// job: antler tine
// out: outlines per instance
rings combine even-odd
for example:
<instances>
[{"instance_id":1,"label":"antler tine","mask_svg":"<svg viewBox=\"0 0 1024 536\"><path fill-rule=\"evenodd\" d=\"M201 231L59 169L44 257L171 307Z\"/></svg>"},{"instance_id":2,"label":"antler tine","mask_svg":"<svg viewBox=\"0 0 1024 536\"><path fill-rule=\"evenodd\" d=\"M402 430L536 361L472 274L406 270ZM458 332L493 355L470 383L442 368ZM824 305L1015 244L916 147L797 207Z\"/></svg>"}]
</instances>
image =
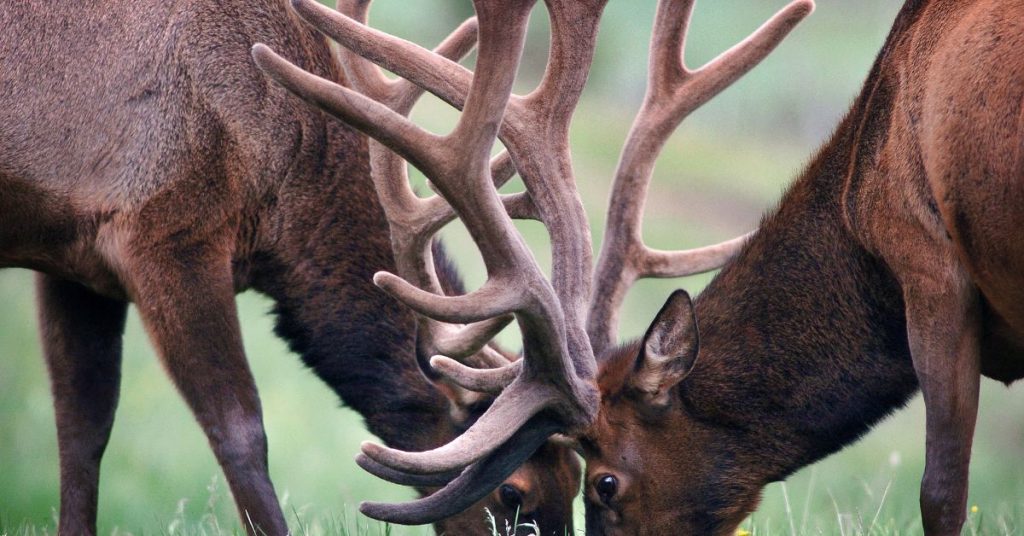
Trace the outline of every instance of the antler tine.
<instances>
[{"instance_id":1,"label":"antler tine","mask_svg":"<svg viewBox=\"0 0 1024 536\"><path fill-rule=\"evenodd\" d=\"M255 44L251 52L257 65L280 84L299 96L311 102L389 147L422 170L442 169L446 163L435 149L444 143L444 139L420 128L389 108L348 88L341 86L305 71L281 57L264 44Z\"/></svg>"},{"instance_id":2,"label":"antler tine","mask_svg":"<svg viewBox=\"0 0 1024 536\"><path fill-rule=\"evenodd\" d=\"M482 370L470 368L455 360L441 355L432 357L431 362L432 368L449 378L458 386L470 391L497 394L510 385L518 376L522 367L522 360L515 361L501 367Z\"/></svg>"},{"instance_id":3,"label":"antler tine","mask_svg":"<svg viewBox=\"0 0 1024 536\"><path fill-rule=\"evenodd\" d=\"M338 57L344 68L349 81L353 88L364 94L372 96L378 100L383 100L378 97L389 94L392 90L393 82L388 80L378 68L360 56L353 54L347 47L338 47ZM337 11L362 24L367 25L369 10L372 0L338 0L336 7Z\"/></svg>"},{"instance_id":4,"label":"antler tine","mask_svg":"<svg viewBox=\"0 0 1024 536\"><path fill-rule=\"evenodd\" d=\"M363 469L377 477L390 482L402 485L426 487L443 487L460 475L462 471L454 471L446 473L440 473L421 475L401 472L382 465L361 453L356 456L356 463Z\"/></svg>"},{"instance_id":5,"label":"antler tine","mask_svg":"<svg viewBox=\"0 0 1024 536\"><path fill-rule=\"evenodd\" d=\"M685 93L693 98L683 108L695 109L716 96L763 61L789 34L799 23L812 13L815 7L814 0L794 0L778 12L748 37L697 70L690 73L692 90L687 89Z\"/></svg>"},{"instance_id":6,"label":"antler tine","mask_svg":"<svg viewBox=\"0 0 1024 536\"><path fill-rule=\"evenodd\" d=\"M672 278L707 272L719 268L729 261L753 234L753 232L713 245L682 251L662 251L643 246L642 264L639 270L644 277L661 278Z\"/></svg>"},{"instance_id":7,"label":"antler tine","mask_svg":"<svg viewBox=\"0 0 1024 536\"><path fill-rule=\"evenodd\" d=\"M420 452L408 452L396 450L370 442L362 443L362 453L383 465L406 473L421 474L442 473L466 467L483 458L498 448L514 435L527 421L543 410L554 406L564 395L556 388L527 380L520 376L502 392L481 418L465 432L449 443L430 451Z\"/></svg>"},{"instance_id":8,"label":"antler tine","mask_svg":"<svg viewBox=\"0 0 1024 536\"><path fill-rule=\"evenodd\" d=\"M689 26L696 0L678 0L676 1L660 1L654 23L650 46L648 71L648 92L659 95L670 95L687 75L687 70L684 63L686 39L688 34Z\"/></svg>"},{"instance_id":9,"label":"antler tine","mask_svg":"<svg viewBox=\"0 0 1024 536\"><path fill-rule=\"evenodd\" d=\"M797 24L814 10L814 0L794 0L747 38L701 68L693 71L687 69L682 59L686 34L694 0L660 0L651 42L648 90L624 147L613 185L604 240L595 273L595 289L591 299L588 329L595 352L601 353L617 341L618 311L630 287L637 279L647 277L678 277L720 268L738 252L749 234L716 245L687 251L670 252L653 250L644 245L642 237L642 218L647 191L657 157L670 135L687 116L741 77L771 53Z\"/></svg>"},{"instance_id":10,"label":"antler tine","mask_svg":"<svg viewBox=\"0 0 1024 536\"><path fill-rule=\"evenodd\" d=\"M478 346L479 341L491 341L496 336L515 318L511 315L505 315L484 320L463 328L449 331L444 333L437 333L434 343L436 347L436 353L442 355L458 359L468 358L479 351L482 344Z\"/></svg>"}]
</instances>

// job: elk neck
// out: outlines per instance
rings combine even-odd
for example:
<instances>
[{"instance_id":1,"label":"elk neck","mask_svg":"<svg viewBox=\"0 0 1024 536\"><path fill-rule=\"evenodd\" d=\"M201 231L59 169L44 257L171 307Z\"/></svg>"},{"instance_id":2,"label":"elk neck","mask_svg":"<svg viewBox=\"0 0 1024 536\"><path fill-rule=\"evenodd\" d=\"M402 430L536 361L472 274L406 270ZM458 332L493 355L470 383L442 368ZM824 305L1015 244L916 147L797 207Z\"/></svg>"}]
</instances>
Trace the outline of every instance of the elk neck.
<instances>
[{"instance_id":1,"label":"elk neck","mask_svg":"<svg viewBox=\"0 0 1024 536\"><path fill-rule=\"evenodd\" d=\"M310 108L313 119L303 122L302 133L288 176L258 225L270 238L269 245L253 254L249 270L253 287L275 299L276 331L304 361L350 407L363 416L370 431L395 448L418 450L437 446L455 436L447 398L427 381L416 362L416 322L411 312L372 283L373 274L381 270L394 271L388 227L370 178L365 139L341 123Z\"/></svg>"},{"instance_id":2,"label":"elk neck","mask_svg":"<svg viewBox=\"0 0 1024 536\"><path fill-rule=\"evenodd\" d=\"M700 355L692 372L682 383L680 391L689 412L698 420L730 432L731 441L744 442L749 448L735 445L746 467L758 467L764 483L776 481L856 440L878 421L905 404L916 391L917 383L909 354L901 289L884 264L869 253L851 232L843 216L842 195L863 107L855 106L832 139L786 195L775 213L767 217L744 251L699 295L695 306L701 337Z\"/></svg>"},{"instance_id":3,"label":"elk neck","mask_svg":"<svg viewBox=\"0 0 1024 536\"><path fill-rule=\"evenodd\" d=\"M725 267L695 302L701 342L700 355L691 374L682 383L680 392L692 416L712 427L730 431L724 440L746 468L757 467L763 483L784 479L787 475L852 443L882 419L905 404L918 389L906 336L906 324L901 287L884 262L874 255L856 214L863 214L849 191L874 164L871 158L863 158L885 140L892 104L891 93L883 82L893 51L929 2L911 1L904 6L856 101L840 125L737 258Z\"/></svg>"}]
</instances>

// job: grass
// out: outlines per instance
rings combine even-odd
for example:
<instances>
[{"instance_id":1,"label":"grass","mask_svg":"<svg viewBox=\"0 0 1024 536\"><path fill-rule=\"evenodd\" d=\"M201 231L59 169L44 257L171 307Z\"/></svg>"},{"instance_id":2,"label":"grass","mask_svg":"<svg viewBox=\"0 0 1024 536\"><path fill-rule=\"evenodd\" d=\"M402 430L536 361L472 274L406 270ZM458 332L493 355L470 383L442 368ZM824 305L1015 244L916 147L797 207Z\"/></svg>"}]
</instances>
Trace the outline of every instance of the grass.
<instances>
[{"instance_id":1,"label":"grass","mask_svg":"<svg viewBox=\"0 0 1024 536\"><path fill-rule=\"evenodd\" d=\"M898 6L890 0L819 0L817 12L762 67L689 119L660 158L644 230L652 246L668 248L693 247L751 230L842 114L858 88ZM337 400L273 335L268 300L250 293L238 299L247 352L261 393L269 439L271 473L296 535L420 536L432 533L428 528L389 527L367 521L354 510L361 500L406 500L412 492L380 482L359 469L352 460L360 442L370 438L356 414L338 406ZM204 437L162 371L133 312L126 335L121 405L103 469L99 526L102 535L216 535L241 533L235 513ZM920 535L916 492L923 467L923 409L919 399L875 429L859 443L767 489L762 505L742 527L752 535ZM0 271L0 512L0 536L54 535L58 485L56 444L50 395L36 335L30 274L20 270ZM597 56L598 63L573 128L573 146L582 196L593 221L595 244L599 244L608 185L629 122L644 88L643 52L654 2L611 2ZM1024 392L985 381L974 453L970 504L977 505L964 534L1024 534L1024 473L1016 469L1024 458ZM695 66L740 38L783 1L716 0L699 4L688 58ZM638 336L671 290L679 286L699 292L709 275L681 281L641 281L625 305L623 335ZM437 26L420 22L423 12L455 19L447 0L422 0L423 8L409 9L407 3L379 0L381 24L421 42L435 41ZM482 283L481 264L463 231L455 227L444 233L471 287ZM438 132L449 128L456 115L429 100L415 112L417 120ZM521 224L541 263L550 263L545 237L535 224ZM576 504L577 527L582 528L582 505ZM504 341L515 347L515 333L507 333Z\"/></svg>"},{"instance_id":2,"label":"grass","mask_svg":"<svg viewBox=\"0 0 1024 536\"><path fill-rule=\"evenodd\" d=\"M916 517L894 516L891 512L893 499L890 494L894 481L890 472L881 473L871 482L861 481L862 493L859 501L851 503L838 500L831 489L820 489L816 483L817 470L811 470L810 481L797 486L780 483L768 492L769 496L778 494L786 504L778 519L759 511L737 531L737 536L785 536L823 534L833 534L841 536L898 536L919 534L923 531ZM108 532L112 536L223 536L245 534L233 519L223 520L218 516L216 505L230 499L214 478L205 501L205 512L197 517L188 514L188 500L179 500L174 514L165 522L154 521L154 527L137 531L128 531L115 526ZM300 508L290 505L286 496L282 505L288 513L292 534L299 536L388 536L405 533L404 528L368 521L346 509L339 514L309 514L309 506ZM964 535L1015 535L1024 527L1024 512L1019 505L1006 502L990 509L972 505L964 531ZM48 536L56 534L56 516L49 523L8 526L0 518L0 536ZM512 534L512 525L500 526L486 511L480 520L493 536L506 536ZM831 509L821 511L815 510L814 503L824 499L831 503ZM540 528L523 525L536 531ZM875 485L885 481L884 487ZM581 528L576 534L584 534Z\"/></svg>"}]
</instances>

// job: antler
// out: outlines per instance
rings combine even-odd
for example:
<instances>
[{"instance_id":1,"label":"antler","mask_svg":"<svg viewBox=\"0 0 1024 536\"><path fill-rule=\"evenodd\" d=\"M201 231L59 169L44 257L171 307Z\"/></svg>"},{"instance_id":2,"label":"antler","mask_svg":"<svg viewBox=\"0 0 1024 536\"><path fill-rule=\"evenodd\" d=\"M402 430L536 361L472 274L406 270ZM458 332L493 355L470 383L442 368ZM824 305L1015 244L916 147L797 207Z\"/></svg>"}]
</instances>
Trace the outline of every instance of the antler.
<instances>
[{"instance_id":1,"label":"antler","mask_svg":"<svg viewBox=\"0 0 1024 536\"><path fill-rule=\"evenodd\" d=\"M748 72L774 50L795 26L814 10L814 0L794 0L746 39L699 69L689 71L683 61L686 36L695 0L659 0L650 48L648 89L642 106L634 122L621 155L611 194L604 240L595 273L595 289L591 299L588 329L595 352L599 354L616 343L617 338L618 312L629 289L637 279L649 277L678 277L700 273L721 267L738 252L749 234L716 245L685 251L658 251L645 246L642 237L642 220L645 201L656 159L670 135L687 116Z\"/></svg>"},{"instance_id":2,"label":"antler","mask_svg":"<svg viewBox=\"0 0 1024 536\"><path fill-rule=\"evenodd\" d=\"M528 455L553 432L576 430L590 423L598 406L593 381L595 362L583 324L590 283L591 250L586 218L574 184L568 150L568 124L589 70L598 19L605 0L549 0L554 36L549 70L537 92L511 99L511 89L523 44L528 17L535 0L474 0L481 35L477 67L463 102L469 72L456 63L404 41L369 29L349 17L317 7L310 0L293 0L297 11L340 43L465 111L451 135L439 136L424 131L383 103L300 70L261 44L252 49L257 64L285 87L373 137L424 172L464 223L481 252L489 278L482 288L463 296L443 297L389 273L377 273L374 282L418 312L442 322L467 323L475 334L489 334L500 316L515 313L524 337L524 359L500 369L476 371L437 356L433 361L457 383L474 389L503 390L485 414L469 430L450 444L425 453L406 453L371 444L364 445L364 467L393 480L434 482L451 478L454 470L466 469L441 492L406 505L363 505L363 511L377 518L405 523L426 523L452 514L485 494L516 467L510 462ZM527 185L529 203L523 195L508 200L510 206L534 210L550 231L555 262L549 284L514 225L494 186L496 171L507 173L510 166L501 159L492 166L489 155L500 125L512 159ZM356 66L356 82L379 97L398 94L376 74ZM389 180L382 198L394 195L395 207L409 198ZM456 491L463 501L441 501ZM427 232L409 232L414 242ZM353 8L362 10L367 2L358 2Z\"/></svg>"}]
</instances>

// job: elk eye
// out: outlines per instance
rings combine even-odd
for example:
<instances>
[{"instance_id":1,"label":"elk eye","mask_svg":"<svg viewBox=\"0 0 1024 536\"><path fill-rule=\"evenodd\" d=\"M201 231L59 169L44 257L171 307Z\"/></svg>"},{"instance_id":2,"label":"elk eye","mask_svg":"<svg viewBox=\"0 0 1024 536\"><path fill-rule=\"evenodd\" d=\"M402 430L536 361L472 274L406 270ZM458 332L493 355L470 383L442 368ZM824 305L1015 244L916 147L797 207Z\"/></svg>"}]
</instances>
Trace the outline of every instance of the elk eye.
<instances>
[{"instance_id":1,"label":"elk eye","mask_svg":"<svg viewBox=\"0 0 1024 536\"><path fill-rule=\"evenodd\" d=\"M509 484L502 484L499 488L499 495L502 503L511 510L516 510L522 506L523 500L521 492L513 486Z\"/></svg>"},{"instance_id":2,"label":"elk eye","mask_svg":"<svg viewBox=\"0 0 1024 536\"><path fill-rule=\"evenodd\" d=\"M618 479L612 475L605 475L597 480L595 486L595 490L603 503L608 504L617 493L619 485Z\"/></svg>"}]
</instances>

